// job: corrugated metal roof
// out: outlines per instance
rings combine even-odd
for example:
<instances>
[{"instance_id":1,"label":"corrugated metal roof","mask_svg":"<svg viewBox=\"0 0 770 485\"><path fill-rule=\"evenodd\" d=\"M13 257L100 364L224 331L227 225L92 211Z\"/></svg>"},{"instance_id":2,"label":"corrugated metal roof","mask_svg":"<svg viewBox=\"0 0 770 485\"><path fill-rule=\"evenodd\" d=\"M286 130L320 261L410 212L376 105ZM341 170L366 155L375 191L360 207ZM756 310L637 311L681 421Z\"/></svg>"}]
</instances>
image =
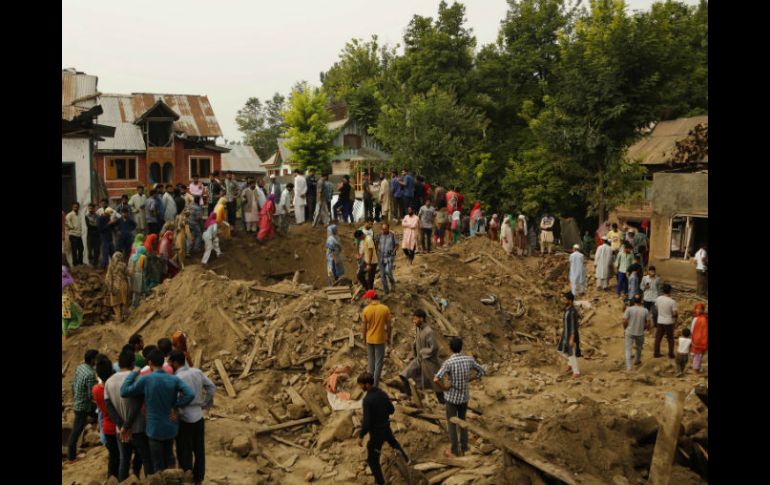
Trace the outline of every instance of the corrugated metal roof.
<instances>
[{"instance_id":1,"label":"corrugated metal roof","mask_svg":"<svg viewBox=\"0 0 770 485\"><path fill-rule=\"evenodd\" d=\"M351 118L345 118L340 120L334 121L327 123L327 129L330 131L340 128L341 128L347 124L350 119Z\"/></svg>"},{"instance_id":2,"label":"corrugated metal roof","mask_svg":"<svg viewBox=\"0 0 770 485\"><path fill-rule=\"evenodd\" d=\"M290 162L292 159L292 154L291 150L286 147L286 142L288 142L290 138L278 138L277 140L278 146L283 162L286 163Z\"/></svg>"},{"instance_id":3,"label":"corrugated metal roof","mask_svg":"<svg viewBox=\"0 0 770 485\"><path fill-rule=\"evenodd\" d=\"M261 167L262 162L258 155L252 147L248 145L228 144L224 146L231 152L222 154L222 170L227 171L248 172L265 173L265 170Z\"/></svg>"},{"instance_id":4,"label":"corrugated metal roof","mask_svg":"<svg viewBox=\"0 0 770 485\"><path fill-rule=\"evenodd\" d=\"M689 132L696 126L700 124L708 124L708 116L698 116L689 118L682 118L658 123L651 133L628 149L627 158L633 160L639 160L642 165L659 165L666 164L676 147L676 142L687 138ZM704 162L708 162L707 156Z\"/></svg>"},{"instance_id":5,"label":"corrugated metal roof","mask_svg":"<svg viewBox=\"0 0 770 485\"><path fill-rule=\"evenodd\" d=\"M96 100L98 77L94 76L67 70L62 70L62 119L71 120L79 114L88 110L96 105Z\"/></svg>"},{"instance_id":6,"label":"corrugated metal roof","mask_svg":"<svg viewBox=\"0 0 770 485\"><path fill-rule=\"evenodd\" d=\"M276 157L276 153L273 153L270 158L269 158L265 161L262 163L262 167L271 167L275 165Z\"/></svg>"},{"instance_id":7,"label":"corrugated metal roof","mask_svg":"<svg viewBox=\"0 0 770 485\"><path fill-rule=\"evenodd\" d=\"M98 123L116 127L115 137L97 143L97 150L101 150L106 151L111 150L144 151L146 148L141 128L133 123L135 118L132 107L132 95L119 95L109 94L99 96L99 102L103 109L103 114L99 116Z\"/></svg>"}]
</instances>

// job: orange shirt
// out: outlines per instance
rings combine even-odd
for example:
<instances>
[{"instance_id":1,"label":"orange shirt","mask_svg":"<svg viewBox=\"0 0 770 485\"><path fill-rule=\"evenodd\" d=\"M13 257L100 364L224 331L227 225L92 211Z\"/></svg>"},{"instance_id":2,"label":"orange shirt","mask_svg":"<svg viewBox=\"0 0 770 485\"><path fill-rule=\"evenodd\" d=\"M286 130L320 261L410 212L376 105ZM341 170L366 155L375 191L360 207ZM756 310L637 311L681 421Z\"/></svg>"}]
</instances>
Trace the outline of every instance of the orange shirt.
<instances>
[{"instance_id":1,"label":"orange shirt","mask_svg":"<svg viewBox=\"0 0 770 485\"><path fill-rule=\"evenodd\" d=\"M362 313L362 318L366 324L366 344L384 344L387 340L387 336L385 328L386 323L389 323L391 317L389 309L386 305L379 303L374 303L366 306Z\"/></svg>"}]
</instances>

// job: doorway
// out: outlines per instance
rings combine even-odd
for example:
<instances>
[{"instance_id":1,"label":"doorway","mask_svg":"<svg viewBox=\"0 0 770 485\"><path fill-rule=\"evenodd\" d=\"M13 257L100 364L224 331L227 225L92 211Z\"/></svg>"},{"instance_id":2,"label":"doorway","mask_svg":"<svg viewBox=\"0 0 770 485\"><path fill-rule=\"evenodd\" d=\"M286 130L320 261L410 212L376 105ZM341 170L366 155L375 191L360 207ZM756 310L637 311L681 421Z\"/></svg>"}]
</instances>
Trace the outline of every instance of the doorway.
<instances>
[{"instance_id":1,"label":"doorway","mask_svg":"<svg viewBox=\"0 0 770 485\"><path fill-rule=\"evenodd\" d=\"M76 183L75 162L62 162L62 210L66 213L71 210L73 202L77 201Z\"/></svg>"}]
</instances>

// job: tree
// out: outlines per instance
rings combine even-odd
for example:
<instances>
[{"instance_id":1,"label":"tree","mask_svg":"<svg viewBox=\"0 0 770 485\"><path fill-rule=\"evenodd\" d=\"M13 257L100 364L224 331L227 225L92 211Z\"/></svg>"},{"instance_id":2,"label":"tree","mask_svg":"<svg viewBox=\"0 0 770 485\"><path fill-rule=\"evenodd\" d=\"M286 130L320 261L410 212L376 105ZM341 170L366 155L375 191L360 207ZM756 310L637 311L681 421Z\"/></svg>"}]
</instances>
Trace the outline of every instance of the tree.
<instances>
[{"instance_id":1,"label":"tree","mask_svg":"<svg viewBox=\"0 0 770 485\"><path fill-rule=\"evenodd\" d=\"M289 139L286 145L293 153L293 161L301 171L312 165L322 171L329 171L331 159L340 149L332 144L337 132L328 130L327 125L331 119L331 115L327 110L327 97L323 90L303 84L301 89L296 89L292 91L288 110L282 114L288 128L285 134Z\"/></svg>"},{"instance_id":2,"label":"tree","mask_svg":"<svg viewBox=\"0 0 770 485\"><path fill-rule=\"evenodd\" d=\"M441 90L434 86L425 94L414 94L406 102L383 106L377 125L374 131L377 137L383 141L393 154L393 167L407 166L431 180L444 182L453 181L461 175L461 166L468 163L470 158L483 134L485 123L483 116L478 110L460 104L454 94Z\"/></svg>"},{"instance_id":3,"label":"tree","mask_svg":"<svg viewBox=\"0 0 770 485\"><path fill-rule=\"evenodd\" d=\"M283 119L282 112L285 108L285 97L276 92L271 99L266 100L264 104L256 97L249 98L244 107L238 111L236 119L239 129L244 135L245 142L254 148L258 155L264 160L270 157L276 149L276 139L281 136L286 127Z\"/></svg>"}]
</instances>

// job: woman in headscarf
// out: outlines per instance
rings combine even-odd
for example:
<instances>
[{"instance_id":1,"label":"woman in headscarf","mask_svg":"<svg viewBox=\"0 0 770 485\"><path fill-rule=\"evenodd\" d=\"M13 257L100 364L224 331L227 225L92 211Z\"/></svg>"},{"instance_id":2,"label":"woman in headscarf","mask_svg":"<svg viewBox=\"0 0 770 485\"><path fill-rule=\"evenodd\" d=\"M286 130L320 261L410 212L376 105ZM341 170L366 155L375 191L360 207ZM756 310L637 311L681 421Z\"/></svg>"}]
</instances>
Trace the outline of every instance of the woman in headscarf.
<instances>
[{"instance_id":1,"label":"woman in headscarf","mask_svg":"<svg viewBox=\"0 0 770 485\"><path fill-rule=\"evenodd\" d=\"M64 338L68 338L68 331L79 328L82 322L83 316L83 311L77 302L80 297L74 280L69 272L68 267L62 264L62 333Z\"/></svg>"},{"instance_id":2,"label":"woman in headscarf","mask_svg":"<svg viewBox=\"0 0 770 485\"><path fill-rule=\"evenodd\" d=\"M148 292L156 286L160 284L162 280L164 266L159 254L155 252L147 251L144 266L145 292Z\"/></svg>"},{"instance_id":3,"label":"woman in headscarf","mask_svg":"<svg viewBox=\"0 0 770 485\"><path fill-rule=\"evenodd\" d=\"M188 366L193 367L193 362L188 351L186 342L187 336L183 331L179 330L173 334L171 338L172 342L172 349L175 351L180 351L184 353L186 361Z\"/></svg>"},{"instance_id":4,"label":"woman in headscarf","mask_svg":"<svg viewBox=\"0 0 770 485\"><path fill-rule=\"evenodd\" d=\"M417 244L419 221L419 217L414 214L414 209L410 206L407 210L407 214L402 221L403 233L402 248L410 264L413 262Z\"/></svg>"},{"instance_id":5,"label":"woman in headscarf","mask_svg":"<svg viewBox=\"0 0 770 485\"><path fill-rule=\"evenodd\" d=\"M525 254L527 250L527 230L526 217L520 214L516 222L516 227L514 236L517 255L521 256Z\"/></svg>"},{"instance_id":6,"label":"woman in headscarf","mask_svg":"<svg viewBox=\"0 0 770 485\"><path fill-rule=\"evenodd\" d=\"M119 251L114 253L110 261L105 277L106 288L109 296L109 304L112 308L118 321L123 321L123 308L128 302L128 281L127 268L122 251Z\"/></svg>"},{"instance_id":7,"label":"woman in headscarf","mask_svg":"<svg viewBox=\"0 0 770 485\"><path fill-rule=\"evenodd\" d=\"M491 241L495 241L498 239L499 227L500 223L497 214L493 214L490 220L488 234L489 232L489 237Z\"/></svg>"},{"instance_id":8,"label":"woman in headscarf","mask_svg":"<svg viewBox=\"0 0 770 485\"><path fill-rule=\"evenodd\" d=\"M273 216L275 212L275 195L271 193L268 197L267 200L259 212L259 230L257 238L260 242L266 238L273 239L275 235L275 229L273 221Z\"/></svg>"},{"instance_id":9,"label":"woman in headscarf","mask_svg":"<svg viewBox=\"0 0 770 485\"><path fill-rule=\"evenodd\" d=\"M325 251L327 266L327 274L329 278L330 287L342 276L343 276L345 271L344 268L342 254L342 247L337 237L337 226L333 224L327 227L327 239L325 245Z\"/></svg>"},{"instance_id":10,"label":"woman in headscarf","mask_svg":"<svg viewBox=\"0 0 770 485\"><path fill-rule=\"evenodd\" d=\"M471 237L475 236L479 229L480 224L481 214L480 201L476 200L470 212L470 223L469 232Z\"/></svg>"},{"instance_id":11,"label":"woman in headscarf","mask_svg":"<svg viewBox=\"0 0 770 485\"><path fill-rule=\"evenodd\" d=\"M147 251L143 245L137 248L135 253L130 257L128 265L128 274L133 297L132 300L132 307L136 308L138 306L140 297L144 293L145 289L144 270Z\"/></svg>"},{"instance_id":12,"label":"woman in headscarf","mask_svg":"<svg viewBox=\"0 0 770 485\"><path fill-rule=\"evenodd\" d=\"M221 238L226 240L230 238L230 227L227 221L226 199L225 195L222 195L216 205L213 212L214 212L216 218L216 222L218 226L217 230L218 234Z\"/></svg>"},{"instance_id":13,"label":"woman in headscarf","mask_svg":"<svg viewBox=\"0 0 770 485\"><path fill-rule=\"evenodd\" d=\"M500 239L503 248L509 256L512 254L514 247L513 219L511 214L507 214L504 219L501 227L500 234Z\"/></svg>"},{"instance_id":14,"label":"woman in headscarf","mask_svg":"<svg viewBox=\"0 0 770 485\"><path fill-rule=\"evenodd\" d=\"M173 278L179 271L178 266L174 259L174 245L173 224L172 229L165 232L162 237L159 249L159 254L163 264L162 265L164 269L164 278Z\"/></svg>"},{"instance_id":15,"label":"woman in headscarf","mask_svg":"<svg viewBox=\"0 0 770 485\"><path fill-rule=\"evenodd\" d=\"M693 354L692 368L695 372L699 373L701 369L701 363L703 356L706 352L708 347L708 319L705 311L705 307L703 303L697 303L693 311L693 318L691 326L691 336L692 340L690 349Z\"/></svg>"},{"instance_id":16,"label":"woman in headscarf","mask_svg":"<svg viewBox=\"0 0 770 485\"><path fill-rule=\"evenodd\" d=\"M144 246L145 235L140 232L135 235L133 244L132 245L131 254L129 255L133 256L138 248Z\"/></svg>"},{"instance_id":17,"label":"woman in headscarf","mask_svg":"<svg viewBox=\"0 0 770 485\"><path fill-rule=\"evenodd\" d=\"M143 244L148 254L152 254L159 255L158 240L158 235L151 232L145 239Z\"/></svg>"}]
</instances>

